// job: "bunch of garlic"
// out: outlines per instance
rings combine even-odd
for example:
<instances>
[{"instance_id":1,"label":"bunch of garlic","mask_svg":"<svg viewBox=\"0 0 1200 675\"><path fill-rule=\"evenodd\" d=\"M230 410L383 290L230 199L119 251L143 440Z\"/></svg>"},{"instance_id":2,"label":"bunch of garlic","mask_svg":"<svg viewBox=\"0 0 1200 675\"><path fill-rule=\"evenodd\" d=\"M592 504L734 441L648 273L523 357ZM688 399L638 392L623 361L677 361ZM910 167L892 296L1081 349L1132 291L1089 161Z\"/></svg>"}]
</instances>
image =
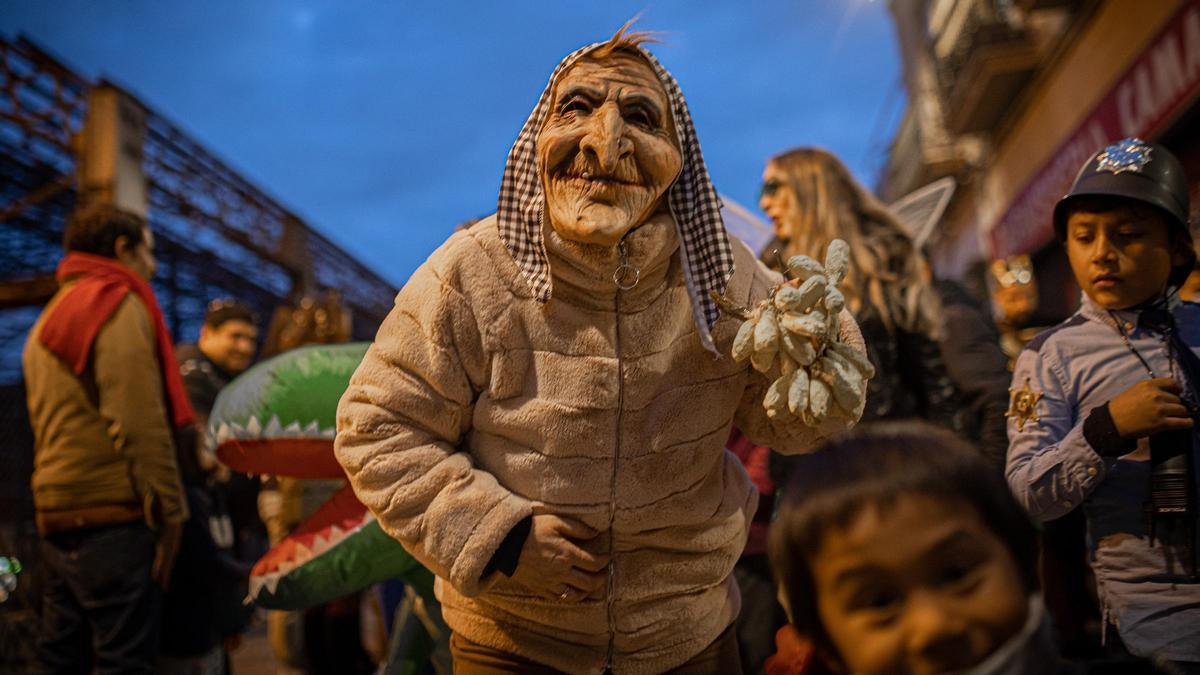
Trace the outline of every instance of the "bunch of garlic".
<instances>
[{"instance_id":1,"label":"bunch of garlic","mask_svg":"<svg viewBox=\"0 0 1200 675\"><path fill-rule=\"evenodd\" d=\"M828 418L833 405L841 408L846 425L852 424L861 418L865 404L868 380L874 375L874 369L863 353L840 341L838 316L846 302L838 286L844 277L849 263L849 247L843 240L833 240L828 248L824 265L806 256L795 256L786 262L790 278L800 282L798 286L783 284L751 311L739 330L733 344L732 357L739 362L749 359L755 369L765 374L779 374L767 391L762 404L772 419L790 413L810 426L818 426Z\"/></svg>"}]
</instances>

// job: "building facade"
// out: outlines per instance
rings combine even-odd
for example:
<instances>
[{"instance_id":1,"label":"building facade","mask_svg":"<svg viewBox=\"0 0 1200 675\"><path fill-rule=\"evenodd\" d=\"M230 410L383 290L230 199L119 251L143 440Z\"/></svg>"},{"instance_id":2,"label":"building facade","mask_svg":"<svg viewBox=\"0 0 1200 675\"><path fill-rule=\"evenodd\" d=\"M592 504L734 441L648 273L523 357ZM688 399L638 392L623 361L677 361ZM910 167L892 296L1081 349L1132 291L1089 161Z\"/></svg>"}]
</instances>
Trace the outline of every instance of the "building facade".
<instances>
[{"instance_id":1,"label":"building facade","mask_svg":"<svg viewBox=\"0 0 1200 675\"><path fill-rule=\"evenodd\" d=\"M1039 313L1043 320L1061 319L1073 310L1078 298L1064 255L1054 239L1051 222L1052 205L1066 192L1077 170L1092 152L1115 140L1132 135L1164 144L1183 160L1192 188L1193 227L1200 197L1200 0L891 0L890 7L896 21L909 104L894 140L878 191L889 201L941 176L954 176L960 187L933 240L931 255L938 275L960 279L977 263L1029 254L1040 283Z\"/></svg>"}]
</instances>

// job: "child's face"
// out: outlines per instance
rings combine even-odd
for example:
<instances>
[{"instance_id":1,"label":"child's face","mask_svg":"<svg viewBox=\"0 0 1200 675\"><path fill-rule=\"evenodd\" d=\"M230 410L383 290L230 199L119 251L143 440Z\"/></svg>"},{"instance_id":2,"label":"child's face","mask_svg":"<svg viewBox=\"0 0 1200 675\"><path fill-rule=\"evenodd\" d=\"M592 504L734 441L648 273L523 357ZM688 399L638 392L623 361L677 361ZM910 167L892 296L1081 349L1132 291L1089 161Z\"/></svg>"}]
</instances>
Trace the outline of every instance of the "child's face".
<instances>
[{"instance_id":1,"label":"child's face","mask_svg":"<svg viewBox=\"0 0 1200 675\"><path fill-rule=\"evenodd\" d=\"M1124 208L1101 213L1078 211L1069 216L1066 229L1066 247L1073 273L1079 285L1090 298L1105 309L1118 310L1130 308L1154 298L1164 290L1173 265L1183 262L1180 247L1173 242L1168 225L1163 219L1143 209Z\"/></svg>"},{"instance_id":2,"label":"child's face","mask_svg":"<svg viewBox=\"0 0 1200 675\"><path fill-rule=\"evenodd\" d=\"M909 494L900 496L892 506L863 508L847 528L827 531L811 563L820 619L847 672L862 675L885 673L907 675L942 673L976 665L1021 629L1027 615L1027 594L1014 561L1004 543L985 525L974 508L959 501Z\"/></svg>"}]
</instances>

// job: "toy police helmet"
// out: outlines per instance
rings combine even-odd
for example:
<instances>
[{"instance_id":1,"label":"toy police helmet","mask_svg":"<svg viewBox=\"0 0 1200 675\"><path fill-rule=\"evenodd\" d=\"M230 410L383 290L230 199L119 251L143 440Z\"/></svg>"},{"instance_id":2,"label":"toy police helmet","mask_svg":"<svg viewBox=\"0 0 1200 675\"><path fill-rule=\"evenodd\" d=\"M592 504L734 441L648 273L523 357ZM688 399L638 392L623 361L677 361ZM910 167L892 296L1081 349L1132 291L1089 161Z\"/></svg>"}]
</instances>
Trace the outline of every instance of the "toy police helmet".
<instances>
[{"instance_id":1,"label":"toy police helmet","mask_svg":"<svg viewBox=\"0 0 1200 675\"><path fill-rule=\"evenodd\" d=\"M1188 234L1188 189L1183 167L1177 158L1163 146L1136 138L1126 138L1110 145L1095 153L1081 169L1070 190L1055 206L1053 217L1055 232L1059 240L1064 240L1071 203L1083 196L1113 196L1135 200L1157 208L1169 217L1172 226Z\"/></svg>"}]
</instances>

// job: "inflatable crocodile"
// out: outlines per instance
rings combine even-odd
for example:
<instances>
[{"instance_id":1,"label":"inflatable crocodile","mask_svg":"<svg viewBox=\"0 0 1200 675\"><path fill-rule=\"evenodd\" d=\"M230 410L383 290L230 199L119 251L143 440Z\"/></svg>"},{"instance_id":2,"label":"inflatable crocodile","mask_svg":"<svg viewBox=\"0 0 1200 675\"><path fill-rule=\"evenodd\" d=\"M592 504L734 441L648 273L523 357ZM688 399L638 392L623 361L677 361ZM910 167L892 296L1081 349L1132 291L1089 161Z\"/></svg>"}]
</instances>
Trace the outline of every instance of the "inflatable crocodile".
<instances>
[{"instance_id":1,"label":"inflatable crocodile","mask_svg":"<svg viewBox=\"0 0 1200 675\"><path fill-rule=\"evenodd\" d=\"M232 382L219 394L209 419L208 437L220 460L236 471L311 479L339 479L345 476L333 453L336 405L369 344L354 343L337 345L314 345L294 349L254 366ZM399 543L383 532L375 519L347 485L258 561L251 572L250 599L265 608L294 610L318 605L389 579L402 579L423 597L433 599L433 575L410 556Z\"/></svg>"}]
</instances>

